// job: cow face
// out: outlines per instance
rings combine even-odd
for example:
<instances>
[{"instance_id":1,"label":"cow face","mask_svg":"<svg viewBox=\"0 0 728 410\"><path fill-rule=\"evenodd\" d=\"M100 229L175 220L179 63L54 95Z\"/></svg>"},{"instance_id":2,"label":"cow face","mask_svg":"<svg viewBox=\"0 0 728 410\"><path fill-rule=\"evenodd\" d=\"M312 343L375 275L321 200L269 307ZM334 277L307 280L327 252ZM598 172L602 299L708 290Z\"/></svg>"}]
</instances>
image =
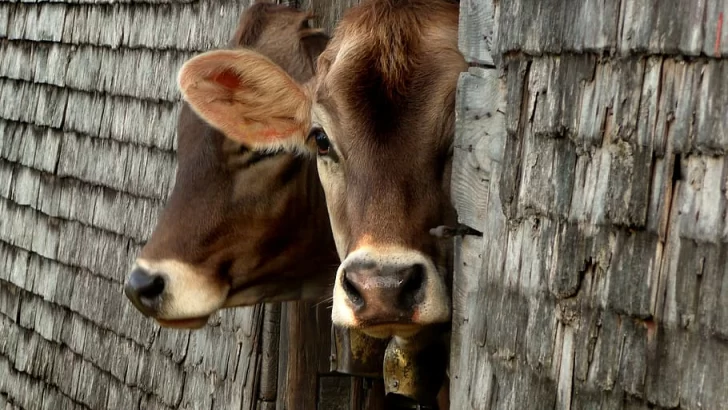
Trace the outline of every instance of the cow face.
<instances>
[{"instance_id":1,"label":"cow face","mask_svg":"<svg viewBox=\"0 0 728 410\"><path fill-rule=\"evenodd\" d=\"M237 132L245 144L262 149L315 154L340 260L333 291L333 322L341 326L360 329L376 337L414 335L422 326L449 321L448 269L451 258L451 247L428 234L431 228L456 220L449 196L450 165L454 130L454 101L457 79L467 66L457 47L458 5L447 2L404 1L395 3L383 0L363 4L348 11L319 60L315 79L303 86L265 57L252 51L210 52L192 59L181 69L180 82L182 92L198 114L228 134Z\"/></svg>"},{"instance_id":2,"label":"cow face","mask_svg":"<svg viewBox=\"0 0 728 410\"><path fill-rule=\"evenodd\" d=\"M141 312L170 327L198 327L205 324L209 315L222 308L272 301L315 298L324 295L331 285L337 260L327 216L324 195L317 176L315 160L289 152L256 149L242 135L257 134L264 138L266 131L253 123L243 123L233 132L226 132L207 123L184 102L178 121L178 167L174 189L151 237L142 250L126 282L125 291L128 297ZM303 83L312 77L316 59L329 39L318 30L307 28L310 15L285 6L257 3L244 13L231 45L257 51L294 83ZM232 79L221 76L216 78L223 86Z\"/></svg>"}]
</instances>

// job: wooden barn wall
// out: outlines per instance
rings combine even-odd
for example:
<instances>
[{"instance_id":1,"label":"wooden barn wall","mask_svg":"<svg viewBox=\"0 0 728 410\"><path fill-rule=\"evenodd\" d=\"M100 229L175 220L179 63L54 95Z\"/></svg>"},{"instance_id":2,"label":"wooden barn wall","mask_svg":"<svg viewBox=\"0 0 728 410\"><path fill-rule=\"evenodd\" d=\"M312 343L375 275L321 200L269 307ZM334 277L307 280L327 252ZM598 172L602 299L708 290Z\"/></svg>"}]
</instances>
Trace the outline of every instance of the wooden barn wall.
<instances>
[{"instance_id":1,"label":"wooden barn wall","mask_svg":"<svg viewBox=\"0 0 728 410\"><path fill-rule=\"evenodd\" d=\"M196 53L226 44L248 0L70 0L54 2L1 0L0 5L0 409L256 408L283 408L287 389L304 384L348 395L348 385L336 380L318 385L316 372L325 370L321 354L301 350L297 332L288 319L304 316L313 323L321 313L309 305L287 304L228 310L214 317L207 327L193 332L161 329L136 311L121 293L127 270L155 224L175 177L175 126L180 102L174 79L182 62ZM312 0L309 4L329 30L347 4ZM286 374L287 364L302 365L312 378L301 380ZM316 408L315 398L308 398L295 408ZM281 332L292 338L290 350L286 344L278 345Z\"/></svg>"},{"instance_id":2,"label":"wooden barn wall","mask_svg":"<svg viewBox=\"0 0 728 410\"><path fill-rule=\"evenodd\" d=\"M461 0L462 10L480 18L461 26L461 45L474 67L460 78L453 192L462 222L484 233L482 237L468 236L458 242L454 297L455 307L451 375L452 409L625 409L728 409L728 146L728 26L728 0L652 2L649 7L633 1Z\"/></svg>"}]
</instances>

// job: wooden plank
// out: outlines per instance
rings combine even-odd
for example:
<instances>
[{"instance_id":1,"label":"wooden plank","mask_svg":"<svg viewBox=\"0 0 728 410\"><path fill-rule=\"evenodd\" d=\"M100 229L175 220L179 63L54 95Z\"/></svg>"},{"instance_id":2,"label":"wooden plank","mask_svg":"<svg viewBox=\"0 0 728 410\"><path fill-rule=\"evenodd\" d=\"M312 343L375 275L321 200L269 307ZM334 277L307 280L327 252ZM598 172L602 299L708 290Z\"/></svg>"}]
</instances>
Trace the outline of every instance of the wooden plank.
<instances>
[{"instance_id":1,"label":"wooden plank","mask_svg":"<svg viewBox=\"0 0 728 410\"><path fill-rule=\"evenodd\" d=\"M0 197L10 200L19 205L26 205L48 217L74 221L112 233L125 236L139 243L145 241L157 221L157 217L162 208L161 201L138 197L104 187L91 185L77 179L70 178L58 179L37 171L33 168L0 160L0 176L7 175L7 192L0 192ZM69 204L68 199L73 199Z\"/></svg>"},{"instance_id":2,"label":"wooden plank","mask_svg":"<svg viewBox=\"0 0 728 410\"><path fill-rule=\"evenodd\" d=\"M50 132L58 134L60 128L84 134L168 150L176 148L176 140L175 136L179 105L154 103L147 101L123 97L104 96L80 91L68 91L62 88L18 81L0 79L1 92L0 101L6 101L7 105L0 109L0 119L20 122L48 126L54 128ZM22 124L21 129L26 130L30 128ZM20 95L20 99L14 98L13 93Z\"/></svg>"},{"instance_id":3,"label":"wooden plank","mask_svg":"<svg viewBox=\"0 0 728 410\"><path fill-rule=\"evenodd\" d=\"M2 51L12 63L0 69L0 74L8 78L44 83L86 91L94 91L153 100L178 101L180 96L176 86L176 75L183 62L194 55L190 52L171 50L112 48L89 45L76 46L67 44L21 41L9 41L2 46ZM75 75L80 69L87 74L83 76Z\"/></svg>"},{"instance_id":4,"label":"wooden plank","mask_svg":"<svg viewBox=\"0 0 728 410\"><path fill-rule=\"evenodd\" d=\"M176 134L176 123L179 115L180 105L160 104L152 104L146 101L121 97L114 97L108 96L104 103L105 109L101 122L101 126L98 136L102 138L107 138L130 143L159 148L163 150L176 150L177 145Z\"/></svg>"},{"instance_id":5,"label":"wooden plank","mask_svg":"<svg viewBox=\"0 0 728 410\"><path fill-rule=\"evenodd\" d=\"M571 4L558 0L543 1L525 0L517 0L499 4L499 17L496 24L498 28L496 49L498 54L504 54L511 51L520 51L534 55L545 53L558 53L564 51L582 52L587 51L606 51L614 48L617 40L617 27L619 15L619 2L603 2L595 0L584 1Z\"/></svg>"},{"instance_id":6,"label":"wooden plank","mask_svg":"<svg viewBox=\"0 0 728 410\"><path fill-rule=\"evenodd\" d=\"M11 4L7 3L2 3L0 6L0 37L6 38L10 24L9 17L11 9Z\"/></svg>"},{"instance_id":7,"label":"wooden plank","mask_svg":"<svg viewBox=\"0 0 728 410\"><path fill-rule=\"evenodd\" d=\"M286 363L285 372L279 371L279 392L285 392L280 408L308 410L316 410L318 405L318 397L319 375L329 373L329 362L331 334L330 312L324 304L306 301L285 302L282 316L286 319L281 323L287 328L284 336L281 332L281 354L286 356ZM338 391L342 394L348 394L348 391ZM340 399L348 402L348 397ZM300 346L307 346L303 350Z\"/></svg>"},{"instance_id":8,"label":"wooden plank","mask_svg":"<svg viewBox=\"0 0 728 410\"><path fill-rule=\"evenodd\" d=\"M7 395L12 401L11 409L33 408L38 402L37 397L43 397L43 402L47 402L50 408L70 409L74 409L81 404L51 386L47 386L43 382L21 372L16 371L4 356L0 356L0 374L7 376L0 379L0 391L5 391L12 392Z\"/></svg>"},{"instance_id":9,"label":"wooden plank","mask_svg":"<svg viewBox=\"0 0 728 410\"><path fill-rule=\"evenodd\" d=\"M460 222L481 231L486 228L482 224L485 211L481 205L487 203L490 175L495 165L502 156L505 137L503 126L505 118L503 106L503 96L496 70L488 70L473 68L470 72L461 74L459 82L459 91L456 103L456 110L461 113L456 128L451 191Z\"/></svg>"},{"instance_id":10,"label":"wooden plank","mask_svg":"<svg viewBox=\"0 0 728 410\"><path fill-rule=\"evenodd\" d=\"M648 53L699 55L702 43L706 40L700 28L705 23L705 2L692 4L673 0L658 8L652 8L647 5L630 2L623 2L621 13L621 37L619 47L621 52L633 54Z\"/></svg>"},{"instance_id":11,"label":"wooden plank","mask_svg":"<svg viewBox=\"0 0 728 410\"><path fill-rule=\"evenodd\" d=\"M22 373L35 378L56 381L49 384L68 397L73 397L80 402L92 408L105 405L107 389L112 388L128 397L138 397L144 393L140 390L146 386L127 387L122 379L117 378L88 361L82 356L72 351L67 347L59 343L51 342L42 338L31 330L22 328L5 318L0 318L4 322L3 327L16 329L18 343L16 352L3 352L15 369ZM79 384L75 385L63 378L63 374L68 372L68 368L63 367L60 362L64 362L70 359L75 367L71 371L78 375ZM162 396L158 400L166 401L171 398ZM170 388L176 380L170 379ZM173 393L175 389L169 389L168 393Z\"/></svg>"},{"instance_id":12,"label":"wooden plank","mask_svg":"<svg viewBox=\"0 0 728 410\"><path fill-rule=\"evenodd\" d=\"M491 1L465 0L460 1L458 46L463 55L468 62L481 64L490 66L494 65L492 54L493 39L494 33L498 30L495 26L494 15L495 10Z\"/></svg>"},{"instance_id":13,"label":"wooden plank","mask_svg":"<svg viewBox=\"0 0 728 410\"><path fill-rule=\"evenodd\" d=\"M36 41L48 41L57 42L61 40L62 32L66 9L64 5L58 3L54 4L53 3L42 7L29 10L25 13L26 21L25 20L23 35L25 39Z\"/></svg>"},{"instance_id":14,"label":"wooden plank","mask_svg":"<svg viewBox=\"0 0 728 410\"><path fill-rule=\"evenodd\" d=\"M74 44L97 44L115 48L120 46L191 50L205 50L221 45L235 29L241 10L249 3L243 0L232 2L214 1L197 4L185 2L172 2L165 4L156 4L149 2L140 2L136 4L110 2L105 4L95 2L86 4L78 3L16 3L9 7L8 13L13 13L13 21L7 29L7 37L11 39L24 39L36 41L50 41ZM158 27L160 30L145 30L140 27ZM166 21L176 21L180 24L158 24Z\"/></svg>"},{"instance_id":15,"label":"wooden plank","mask_svg":"<svg viewBox=\"0 0 728 410\"><path fill-rule=\"evenodd\" d=\"M350 396L351 388L350 377L338 375L331 376L319 376L318 389L318 397L317 410L350 410L349 404L351 400Z\"/></svg>"},{"instance_id":16,"label":"wooden plank","mask_svg":"<svg viewBox=\"0 0 728 410\"><path fill-rule=\"evenodd\" d=\"M490 381L486 379L483 374L474 370L468 363L472 363L478 360L478 348L476 344L468 341L473 339L475 331L472 326L477 326L477 320L473 317L472 304L465 302L478 294L478 287L477 274L482 266L482 240L476 237L466 237L457 241L455 260L455 271L453 287L453 322L449 372L451 395L451 408L486 408L492 393ZM471 385L476 384L481 393L475 404L468 404L473 402L468 393Z\"/></svg>"},{"instance_id":17,"label":"wooden plank","mask_svg":"<svg viewBox=\"0 0 728 410\"><path fill-rule=\"evenodd\" d=\"M172 153L145 147L119 143L114 140L91 138L72 133L64 133L64 139L60 150L57 176L70 176L94 184L105 186L110 188L153 199L165 199L172 188L170 175L176 167L176 159Z\"/></svg>"},{"instance_id":18,"label":"wooden plank","mask_svg":"<svg viewBox=\"0 0 728 410\"><path fill-rule=\"evenodd\" d=\"M725 258L728 238L725 213L728 202L720 189L726 182L724 129L728 119L714 110L724 104L725 61L717 58L688 60L671 59L663 54L710 55L704 47L708 35L723 38L714 21L725 2L703 2L692 7L676 2L657 11L635 3L583 2L567 13L563 2L516 1L496 4L497 28L494 60L499 62L506 84L507 109L504 126L508 133L502 159L492 162L488 195L455 197L457 209L479 209L472 223L483 228L482 244L474 245L469 237L459 242L455 273L451 387L454 408L581 408L722 407L726 389L719 388L726 366L707 357L723 358L728 352L723 339L726 329ZM480 192L476 167L461 167L462 192ZM458 128L478 123L459 107ZM461 83L461 94L478 93L476 85ZM477 163L481 160L456 155L456 163ZM602 53L615 50L622 55L616 59ZM603 57L573 53L598 52Z\"/></svg>"},{"instance_id":19,"label":"wooden plank","mask_svg":"<svg viewBox=\"0 0 728 410\"><path fill-rule=\"evenodd\" d=\"M683 177L691 183L682 185L681 196L677 205L681 211L680 226L680 237L684 239L693 239L701 243L719 243L727 239L725 233L727 228L725 222L726 203L722 188L726 180L726 157L705 157L699 156L686 159L682 169Z\"/></svg>"},{"instance_id":20,"label":"wooden plank","mask_svg":"<svg viewBox=\"0 0 728 410\"><path fill-rule=\"evenodd\" d=\"M725 54L727 34L722 22L728 14L728 4L722 0L710 0L693 4L675 0L660 3L660 7L654 7L650 4L637 2L604 2L592 0L569 4L560 0L541 1L531 0L515 0L501 5L495 26L497 28L495 46L498 54L520 51L530 55L539 55L543 53L588 52L600 53L617 51L624 55L685 55L694 56L705 55L719 57ZM460 37L462 42L477 41L479 34L470 33ZM487 15L479 21L487 21Z\"/></svg>"},{"instance_id":21,"label":"wooden plank","mask_svg":"<svg viewBox=\"0 0 728 410\"><path fill-rule=\"evenodd\" d=\"M261 370L261 379L260 390L258 397L260 405L268 405L275 406L276 399L278 394L277 386L278 380L278 364L280 347L281 303L265 304L262 345L264 350L262 353Z\"/></svg>"},{"instance_id":22,"label":"wooden plank","mask_svg":"<svg viewBox=\"0 0 728 410\"><path fill-rule=\"evenodd\" d=\"M154 331L153 325L141 316L131 307L118 290L119 286L104 278L81 271L71 266L63 265L27 252L20 251L14 247L3 245L0 249L8 264L4 280L19 287L28 289L56 304L77 312L102 327L111 329L123 336L133 339L142 344L146 344ZM82 286L87 289L88 299L81 295L73 296L73 290ZM103 308L90 308L96 304L91 297L107 300ZM109 311L121 314L109 316ZM44 279L35 281L36 277Z\"/></svg>"},{"instance_id":23,"label":"wooden plank","mask_svg":"<svg viewBox=\"0 0 728 410\"><path fill-rule=\"evenodd\" d=\"M360 377L351 377L351 391L350 398L351 400L347 409L354 410L381 410L386 408L384 383L383 379L367 379Z\"/></svg>"},{"instance_id":24,"label":"wooden plank","mask_svg":"<svg viewBox=\"0 0 728 410\"><path fill-rule=\"evenodd\" d=\"M710 60L703 68L700 88L695 108L696 114L695 119L694 142L693 146L701 152L709 154L724 154L728 145L728 119L718 107L727 103L728 81L726 77L728 73L728 62L724 60L718 61ZM728 16L728 8L725 15Z\"/></svg>"},{"instance_id":25,"label":"wooden plank","mask_svg":"<svg viewBox=\"0 0 728 410\"><path fill-rule=\"evenodd\" d=\"M701 27L704 31L705 38L702 51L706 55L714 57L725 57L728 52L728 29L725 25L728 18L728 3L723 0L707 0L705 3L704 19ZM695 27L694 31L699 31Z\"/></svg>"}]
</instances>

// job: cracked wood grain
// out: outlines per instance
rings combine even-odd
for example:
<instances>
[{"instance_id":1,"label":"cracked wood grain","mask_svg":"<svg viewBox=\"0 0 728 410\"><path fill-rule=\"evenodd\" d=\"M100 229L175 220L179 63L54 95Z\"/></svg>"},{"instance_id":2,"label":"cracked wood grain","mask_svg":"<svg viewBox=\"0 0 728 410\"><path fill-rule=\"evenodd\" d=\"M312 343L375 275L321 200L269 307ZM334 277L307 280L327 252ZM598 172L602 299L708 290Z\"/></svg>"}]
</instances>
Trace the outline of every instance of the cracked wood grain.
<instances>
[{"instance_id":1,"label":"cracked wood grain","mask_svg":"<svg viewBox=\"0 0 728 410\"><path fill-rule=\"evenodd\" d=\"M493 49L500 73L492 84L460 81L458 93L471 101L488 100L499 89L505 90L505 122L488 124L466 146L486 145L491 135L505 134L502 158L495 162L484 150L457 152L452 185L475 195L454 195L460 219L483 231L483 239L458 241L454 282L453 345L451 360L451 388L459 409L522 408L722 408L727 392L721 385L725 373L728 270L725 263L728 247L725 134L728 118L716 109L723 106L727 62L722 58L724 33L719 18L727 3L709 0L688 8L680 1L656 11L630 2L584 2L568 9L563 2L494 2L497 29ZM460 99L457 130L470 130L479 124ZM489 163L488 168L471 164Z\"/></svg>"}]
</instances>

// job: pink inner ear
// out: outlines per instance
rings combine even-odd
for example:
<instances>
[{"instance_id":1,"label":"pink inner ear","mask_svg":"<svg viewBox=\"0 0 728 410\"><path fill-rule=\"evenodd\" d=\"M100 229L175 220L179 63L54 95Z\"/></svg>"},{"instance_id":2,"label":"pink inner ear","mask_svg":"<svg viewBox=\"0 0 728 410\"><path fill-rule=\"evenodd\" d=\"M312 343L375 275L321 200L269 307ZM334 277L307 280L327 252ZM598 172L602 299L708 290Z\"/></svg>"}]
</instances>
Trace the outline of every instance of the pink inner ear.
<instances>
[{"instance_id":1,"label":"pink inner ear","mask_svg":"<svg viewBox=\"0 0 728 410\"><path fill-rule=\"evenodd\" d=\"M271 127L266 127L259 131L260 137L268 139L277 139L281 137L281 133L277 130Z\"/></svg>"},{"instance_id":2,"label":"pink inner ear","mask_svg":"<svg viewBox=\"0 0 728 410\"><path fill-rule=\"evenodd\" d=\"M212 77L211 80L216 83L230 89L235 89L240 88L241 83L239 78L236 73L231 70L224 70L219 72Z\"/></svg>"},{"instance_id":3,"label":"pink inner ear","mask_svg":"<svg viewBox=\"0 0 728 410\"><path fill-rule=\"evenodd\" d=\"M281 129L271 126L261 124L256 122L250 123L245 123L240 125L240 131L242 135L244 135L243 139L249 141L258 141L282 139L293 134L296 130L297 126L292 126Z\"/></svg>"},{"instance_id":4,"label":"pink inner ear","mask_svg":"<svg viewBox=\"0 0 728 410\"><path fill-rule=\"evenodd\" d=\"M248 139L249 138L256 140L272 140L277 139L283 137L280 131L273 127L263 125L259 124L253 125L249 124L245 124L241 127L245 130L244 132L249 135Z\"/></svg>"}]
</instances>

